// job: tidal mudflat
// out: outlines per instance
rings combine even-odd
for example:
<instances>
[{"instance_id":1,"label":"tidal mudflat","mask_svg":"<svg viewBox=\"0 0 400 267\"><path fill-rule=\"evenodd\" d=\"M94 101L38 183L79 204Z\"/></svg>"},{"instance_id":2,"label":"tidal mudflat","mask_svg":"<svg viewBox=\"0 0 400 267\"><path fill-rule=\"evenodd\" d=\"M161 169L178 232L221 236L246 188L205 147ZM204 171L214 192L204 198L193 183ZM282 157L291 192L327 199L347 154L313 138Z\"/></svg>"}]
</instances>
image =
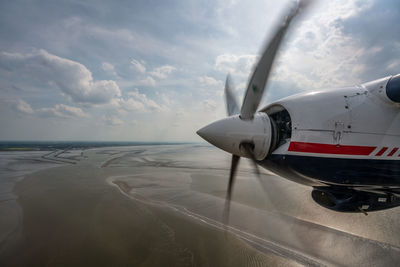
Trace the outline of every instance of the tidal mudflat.
<instances>
[{"instance_id":1,"label":"tidal mudflat","mask_svg":"<svg viewBox=\"0 0 400 267\"><path fill-rule=\"evenodd\" d=\"M314 203L310 196L310 189L286 180L263 169L261 185L255 178L250 165L243 159L234 192L229 223L227 227L221 224L229 165L229 155L208 145L179 145L114 147L89 149L81 151L63 151L66 162L44 161L41 154L36 155L36 164L44 168L33 173L29 172L19 173L19 179L5 178L16 172L9 166L23 166L17 161L30 159L29 153L45 153L41 152L3 152L8 153L27 153L11 161L3 161L1 179L9 182L1 184L4 199L8 196L11 200L1 202L2 218L8 218L8 212L12 210L14 219L0 225L1 240L0 247L0 265L75 265L190 266L245 266L348 265L396 265L400 260L400 229L397 223L400 216L400 208L372 213L367 216L360 214L342 214L325 209ZM4 158L10 158L9 154L3 154ZM36 170L32 165L28 170Z\"/></svg>"}]
</instances>

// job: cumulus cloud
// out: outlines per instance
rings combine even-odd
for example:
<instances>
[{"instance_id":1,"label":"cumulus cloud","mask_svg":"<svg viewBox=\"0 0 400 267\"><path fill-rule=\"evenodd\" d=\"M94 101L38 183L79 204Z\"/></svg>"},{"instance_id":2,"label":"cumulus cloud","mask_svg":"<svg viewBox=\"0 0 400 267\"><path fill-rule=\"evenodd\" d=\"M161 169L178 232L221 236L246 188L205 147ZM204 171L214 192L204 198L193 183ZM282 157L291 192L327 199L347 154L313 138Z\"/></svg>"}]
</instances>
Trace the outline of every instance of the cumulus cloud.
<instances>
[{"instance_id":1,"label":"cumulus cloud","mask_svg":"<svg viewBox=\"0 0 400 267\"><path fill-rule=\"evenodd\" d=\"M217 56L215 63L215 69L221 72L226 73L231 73L236 76L248 77L253 67L256 62L258 56L256 55L244 54L246 55L225 54Z\"/></svg>"},{"instance_id":2,"label":"cumulus cloud","mask_svg":"<svg viewBox=\"0 0 400 267\"><path fill-rule=\"evenodd\" d=\"M13 109L18 112L22 114L29 115L34 113L34 111L28 103L21 99L16 99L18 100L11 100L10 103L11 104Z\"/></svg>"},{"instance_id":3,"label":"cumulus cloud","mask_svg":"<svg viewBox=\"0 0 400 267\"><path fill-rule=\"evenodd\" d=\"M202 85L209 86L221 86L222 84L222 82L218 80L215 79L215 78L208 76L201 76L203 77L199 77L198 80Z\"/></svg>"},{"instance_id":4,"label":"cumulus cloud","mask_svg":"<svg viewBox=\"0 0 400 267\"><path fill-rule=\"evenodd\" d=\"M348 38L352 39L355 47L359 47L363 53L358 57L358 61L363 64L363 71L360 75L363 80L369 80L400 72L400 63L398 55L400 54L400 43L399 39L400 33L400 27L398 27L400 12L400 2L395 0L385 0L383 1L359 1L357 12L344 19L337 19L335 25L342 34Z\"/></svg>"},{"instance_id":5,"label":"cumulus cloud","mask_svg":"<svg viewBox=\"0 0 400 267\"><path fill-rule=\"evenodd\" d=\"M153 70L154 71L149 72L149 74L156 78L163 79L167 78L169 74L171 74L176 68L172 66L168 65L163 65L165 66L158 67Z\"/></svg>"},{"instance_id":6,"label":"cumulus cloud","mask_svg":"<svg viewBox=\"0 0 400 267\"><path fill-rule=\"evenodd\" d=\"M71 106L63 104L58 104L51 108L45 108L33 109L30 104L25 101L21 99L16 99L12 100L5 101L12 109L20 114L27 115L38 115L41 117L46 117L69 118L86 118L90 116L84 112L81 108Z\"/></svg>"},{"instance_id":7,"label":"cumulus cloud","mask_svg":"<svg viewBox=\"0 0 400 267\"><path fill-rule=\"evenodd\" d=\"M120 108L124 109L126 111L132 111L142 113L147 112L147 109L144 103L141 102L136 99L132 98L122 99L123 98L119 99L117 103L117 107Z\"/></svg>"},{"instance_id":8,"label":"cumulus cloud","mask_svg":"<svg viewBox=\"0 0 400 267\"><path fill-rule=\"evenodd\" d=\"M36 110L36 111L40 116L45 117L70 118L85 118L90 117L83 110L77 107L70 106L62 104L58 104L51 108L41 108Z\"/></svg>"},{"instance_id":9,"label":"cumulus cloud","mask_svg":"<svg viewBox=\"0 0 400 267\"><path fill-rule=\"evenodd\" d=\"M169 106L173 105L175 101L172 100L169 96L164 93L161 93L157 92L156 94L161 101L164 105Z\"/></svg>"},{"instance_id":10,"label":"cumulus cloud","mask_svg":"<svg viewBox=\"0 0 400 267\"><path fill-rule=\"evenodd\" d=\"M205 110L206 111L215 111L217 107L217 105L215 101L210 99L207 99L201 102L201 108Z\"/></svg>"},{"instance_id":11,"label":"cumulus cloud","mask_svg":"<svg viewBox=\"0 0 400 267\"><path fill-rule=\"evenodd\" d=\"M109 126L117 126L122 125L125 123L122 120L116 117L110 116L103 116L102 119L103 123Z\"/></svg>"},{"instance_id":12,"label":"cumulus cloud","mask_svg":"<svg viewBox=\"0 0 400 267\"><path fill-rule=\"evenodd\" d=\"M348 1L340 0L335 2L331 1L321 3L318 9L313 12L293 33L293 37L280 58L274 72L273 79L281 83L292 83L291 87L306 90L321 88L346 86L364 82L388 75L388 69L396 65L392 57L394 53L393 46L396 42L397 35L386 30L387 25L396 24L398 16L394 15L399 6L398 1ZM392 41L381 41L389 37ZM394 31L398 31L397 27Z\"/></svg>"},{"instance_id":13,"label":"cumulus cloud","mask_svg":"<svg viewBox=\"0 0 400 267\"><path fill-rule=\"evenodd\" d=\"M116 104L117 106L122 108L127 111L133 111L137 112L142 113L153 111L163 111L167 110L167 107L162 105L157 104L154 100L148 98L146 95L139 92L138 89L134 89L134 91L127 93L128 97L124 99L125 98L121 98L117 100Z\"/></svg>"},{"instance_id":14,"label":"cumulus cloud","mask_svg":"<svg viewBox=\"0 0 400 267\"><path fill-rule=\"evenodd\" d=\"M117 76L117 74L115 70L115 68L113 64L107 62L103 62L101 66L104 71L112 75Z\"/></svg>"},{"instance_id":15,"label":"cumulus cloud","mask_svg":"<svg viewBox=\"0 0 400 267\"><path fill-rule=\"evenodd\" d=\"M134 70L140 73L145 73L146 71L146 67L144 66L145 62L143 61L139 62L139 61L134 59L132 60L131 61L131 65Z\"/></svg>"},{"instance_id":16,"label":"cumulus cloud","mask_svg":"<svg viewBox=\"0 0 400 267\"><path fill-rule=\"evenodd\" d=\"M148 76L144 79L140 80L140 84L142 85L149 86L154 86L156 85L156 81L150 76Z\"/></svg>"},{"instance_id":17,"label":"cumulus cloud","mask_svg":"<svg viewBox=\"0 0 400 267\"><path fill-rule=\"evenodd\" d=\"M13 110L20 114L53 113L61 112L61 108L47 103L62 103L58 91L73 100L69 105L80 107L86 112L118 115L103 118L108 125L129 125L129 120L138 118L137 113L153 120L146 132L136 134L128 138L160 138L159 124L176 125L173 121L168 121L167 117L174 117L183 126L178 130L165 133L166 138L193 137L196 129L214 119L226 116L222 97L224 78L229 71L236 83L237 95L242 96L265 34L271 34L276 20L287 1L251 2L230 0L214 2L211 6L184 2L160 9L160 21L167 18L162 25L140 24L155 8L130 1L136 8L130 8L135 14L125 12L126 6L109 4L110 16L117 14L123 19L111 24L94 16L79 16L61 2L57 7L65 16L56 20L51 16L45 18L47 27L41 27L33 19L29 23L23 22L24 27L11 27L16 24L6 18L4 27L12 31L4 31L3 46L26 51L32 47L45 47L54 54L90 65L80 67L69 63L66 71L62 70L61 82L58 73L61 68L54 63L65 59L51 61L50 57L36 52L21 55L20 60L0 55L0 92L4 99L10 97L21 98L28 102L13 103ZM268 93L275 99L303 90L349 85L393 73L400 68L398 32L399 2L394 0L334 0L315 3L308 15L286 35L270 80ZM118 86L126 91L133 86L151 86L154 94L157 85L162 84L162 92L167 92L169 97L163 100L160 95L151 96L143 91L107 97L95 103L111 101L109 105L86 105L95 94L85 93L87 89L98 90L94 84L103 79L96 75L112 75L116 67L118 71ZM110 130L111 135L97 132L93 127L87 134L111 138L115 138L117 131ZM183 21L190 31L183 35L175 28ZM9 9L6 4L3 9L12 18L16 17L18 8ZM39 18L43 12L55 8L44 5L42 9L32 9ZM170 20L170 15L177 12L187 15L176 20ZM34 95L26 89L45 89ZM138 121L138 128L143 129L144 121ZM182 70L176 79L168 79L177 76L178 69ZM164 34L159 35L161 25ZM49 93L48 87L56 89ZM134 55L128 60L125 55ZM72 122L69 127L78 127ZM167 107L169 114L163 114ZM35 96L35 102L29 101ZM32 3L24 3L30 7ZM88 71L89 66L93 76Z\"/></svg>"},{"instance_id":18,"label":"cumulus cloud","mask_svg":"<svg viewBox=\"0 0 400 267\"><path fill-rule=\"evenodd\" d=\"M314 11L289 31L277 56L268 85L269 89L265 97L268 102L303 91L352 85L377 78L376 64L366 64L364 59L380 52L378 43L369 46L357 40L357 33L348 34L349 22L355 20L355 24L364 29L367 34L371 35L370 29L360 22L360 15L366 20L371 19L374 12L370 1L348 1L341 0L320 3ZM221 71L232 72L234 78L238 77L239 82L244 82L252 70L252 66L258 58L254 55L244 55L224 54L217 57L215 63L215 69ZM395 61L387 62L385 66L392 67L397 66ZM372 66L371 71L368 71L368 66ZM360 30L354 29L358 34ZM372 68L375 69L372 75Z\"/></svg>"},{"instance_id":19,"label":"cumulus cloud","mask_svg":"<svg viewBox=\"0 0 400 267\"><path fill-rule=\"evenodd\" d=\"M394 0L376 1L350 1L341 0L321 2L288 33L278 56L270 77L269 89L266 98L270 101L305 90L310 90L346 86L360 83L388 75L400 72L400 61L392 56L400 53L400 44L398 40L398 27L387 31L387 25L397 25L400 7L399 2ZM257 55L226 53L216 57L214 68L223 73L231 72L233 77L241 84L245 82L249 76L257 59Z\"/></svg>"},{"instance_id":20,"label":"cumulus cloud","mask_svg":"<svg viewBox=\"0 0 400 267\"><path fill-rule=\"evenodd\" d=\"M0 52L0 68L3 73L7 73L10 75L2 75L14 78L13 82L17 83L20 77L38 82L41 86L54 86L60 89L64 95L68 96L72 100L77 103L96 104L108 103L112 99L121 95L120 89L114 80L104 80L94 81L91 73L83 64L51 54L44 50L40 50L35 52L27 54Z\"/></svg>"}]
</instances>

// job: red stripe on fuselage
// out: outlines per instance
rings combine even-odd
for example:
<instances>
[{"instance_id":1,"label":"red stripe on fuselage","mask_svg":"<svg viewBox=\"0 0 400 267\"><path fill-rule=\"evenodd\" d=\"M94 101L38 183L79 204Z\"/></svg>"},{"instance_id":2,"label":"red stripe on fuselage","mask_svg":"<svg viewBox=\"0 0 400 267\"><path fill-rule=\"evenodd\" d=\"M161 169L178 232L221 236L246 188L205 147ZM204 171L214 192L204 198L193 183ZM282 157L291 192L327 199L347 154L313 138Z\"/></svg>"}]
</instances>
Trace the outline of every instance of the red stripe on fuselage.
<instances>
[{"instance_id":1,"label":"red stripe on fuselage","mask_svg":"<svg viewBox=\"0 0 400 267\"><path fill-rule=\"evenodd\" d=\"M375 156L379 156L383 155L383 154L388 148L389 147L384 147L380 150L379 151Z\"/></svg>"},{"instance_id":2,"label":"red stripe on fuselage","mask_svg":"<svg viewBox=\"0 0 400 267\"><path fill-rule=\"evenodd\" d=\"M396 147L392 149L392 151L386 156L393 156L393 154L397 152L398 148Z\"/></svg>"},{"instance_id":3,"label":"red stripe on fuselage","mask_svg":"<svg viewBox=\"0 0 400 267\"><path fill-rule=\"evenodd\" d=\"M336 145L316 143L296 142L291 142L288 151L298 152L311 153L331 154L354 155L363 155L368 156L377 148L372 146L363 146L341 145Z\"/></svg>"}]
</instances>

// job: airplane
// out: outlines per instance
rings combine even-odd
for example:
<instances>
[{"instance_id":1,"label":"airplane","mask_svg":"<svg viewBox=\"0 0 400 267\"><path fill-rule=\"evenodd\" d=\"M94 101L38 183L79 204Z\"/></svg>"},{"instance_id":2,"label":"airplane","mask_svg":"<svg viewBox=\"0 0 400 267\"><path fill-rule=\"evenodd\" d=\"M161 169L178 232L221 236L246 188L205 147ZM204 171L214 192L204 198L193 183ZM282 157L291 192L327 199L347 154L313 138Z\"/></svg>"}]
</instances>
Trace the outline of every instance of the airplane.
<instances>
[{"instance_id":1,"label":"airplane","mask_svg":"<svg viewBox=\"0 0 400 267\"><path fill-rule=\"evenodd\" d=\"M278 100L257 111L260 102L265 90L274 60L283 38L293 19L298 13L309 5L310 1L300 1L295 8L291 9L277 28L263 52L250 77L241 108L235 97L229 73L226 80L225 94L228 117L212 123L198 130L197 134L213 145L232 154L231 166L224 211L228 213L236 172L240 158L245 157L251 159L259 176L259 171L257 166L261 166L289 180L312 187L312 199L323 207L340 212L364 213L392 208L400 205L400 74L386 77L359 85L337 89L323 90L301 93Z\"/></svg>"}]
</instances>

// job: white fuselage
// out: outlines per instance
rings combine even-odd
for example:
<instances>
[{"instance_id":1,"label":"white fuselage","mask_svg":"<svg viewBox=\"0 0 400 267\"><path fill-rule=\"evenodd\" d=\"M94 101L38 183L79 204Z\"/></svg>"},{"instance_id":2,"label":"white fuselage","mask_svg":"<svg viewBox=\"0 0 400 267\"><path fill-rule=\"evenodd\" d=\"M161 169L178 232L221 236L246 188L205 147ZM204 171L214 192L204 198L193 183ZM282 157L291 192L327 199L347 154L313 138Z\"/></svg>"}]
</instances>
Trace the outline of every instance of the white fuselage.
<instances>
[{"instance_id":1,"label":"white fuselage","mask_svg":"<svg viewBox=\"0 0 400 267\"><path fill-rule=\"evenodd\" d=\"M284 154L329 157L383 159L399 160L400 132L400 121L399 104L390 101L386 96L384 89L389 77L355 87L353 87L304 93L285 98L272 104L261 110L267 112L273 110L274 106L282 106L289 112L292 122L292 136L290 141L272 153L277 154ZM353 146L354 150L343 153L338 149L337 153L327 151L323 153L323 147L319 153L297 151L289 148L292 142L327 144L339 146ZM367 153L370 149L365 149L367 146L375 149Z\"/></svg>"},{"instance_id":2,"label":"white fuselage","mask_svg":"<svg viewBox=\"0 0 400 267\"><path fill-rule=\"evenodd\" d=\"M400 182L400 121L399 104L392 101L386 95L386 85L390 77L378 80L353 87L304 93L291 96L280 100L262 109L261 112L265 112L270 115L284 108L290 114L291 122L291 138L271 152L269 159L280 161L280 167L285 166L286 172L280 173L286 177L288 169L299 177L293 179L302 183L300 177L306 177L310 180L329 184L362 185L369 185L384 184L389 186L396 185ZM272 168L279 173L279 168ZM311 166L305 166L308 162ZM292 157L289 161L288 157Z\"/></svg>"}]
</instances>

